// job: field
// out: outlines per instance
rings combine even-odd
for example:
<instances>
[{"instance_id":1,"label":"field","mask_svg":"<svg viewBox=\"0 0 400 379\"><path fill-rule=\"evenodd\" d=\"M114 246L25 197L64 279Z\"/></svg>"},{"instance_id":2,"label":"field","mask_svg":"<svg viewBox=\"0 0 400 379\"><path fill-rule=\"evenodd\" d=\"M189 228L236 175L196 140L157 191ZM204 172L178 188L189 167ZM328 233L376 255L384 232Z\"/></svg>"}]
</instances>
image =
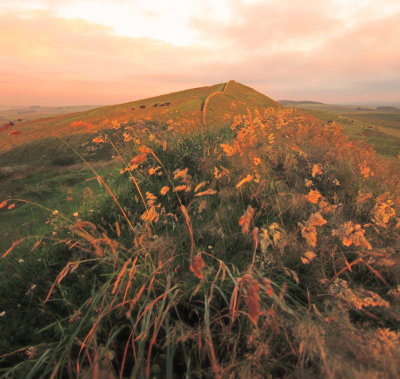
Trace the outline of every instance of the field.
<instances>
[{"instance_id":1,"label":"field","mask_svg":"<svg viewBox=\"0 0 400 379\"><path fill-rule=\"evenodd\" d=\"M350 138L364 141L373 147L380 154L390 157L396 157L400 151L400 110L377 110L375 106L366 107L356 106L346 106L323 104L313 104L295 103L294 106L300 109L305 109L319 119L325 121L335 121L344 127L344 131Z\"/></svg>"},{"instance_id":2,"label":"field","mask_svg":"<svg viewBox=\"0 0 400 379\"><path fill-rule=\"evenodd\" d=\"M2 231L0 269L0 372L2 378L261 378L266 377L391 378L400 376L400 232L400 180L398 166L398 131L395 112L376 112L366 121L368 111L306 103L307 111L282 107L271 99L239 83L232 81L209 87L204 87L114 106L18 123L0 135L0 226Z\"/></svg>"}]
</instances>

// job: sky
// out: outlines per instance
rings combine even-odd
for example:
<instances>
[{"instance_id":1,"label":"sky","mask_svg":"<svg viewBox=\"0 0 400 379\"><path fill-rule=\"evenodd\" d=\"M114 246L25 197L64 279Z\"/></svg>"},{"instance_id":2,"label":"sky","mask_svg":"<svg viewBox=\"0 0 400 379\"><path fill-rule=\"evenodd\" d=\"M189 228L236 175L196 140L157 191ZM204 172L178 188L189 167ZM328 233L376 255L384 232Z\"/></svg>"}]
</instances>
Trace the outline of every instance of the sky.
<instances>
[{"instance_id":1,"label":"sky","mask_svg":"<svg viewBox=\"0 0 400 379\"><path fill-rule=\"evenodd\" d=\"M386 102L400 102L400 0L133 0L0 0L0 105L50 105L115 104L185 89L225 82L232 79L250 86L275 99L314 100L332 103L344 103L373 101Z\"/></svg>"}]
</instances>

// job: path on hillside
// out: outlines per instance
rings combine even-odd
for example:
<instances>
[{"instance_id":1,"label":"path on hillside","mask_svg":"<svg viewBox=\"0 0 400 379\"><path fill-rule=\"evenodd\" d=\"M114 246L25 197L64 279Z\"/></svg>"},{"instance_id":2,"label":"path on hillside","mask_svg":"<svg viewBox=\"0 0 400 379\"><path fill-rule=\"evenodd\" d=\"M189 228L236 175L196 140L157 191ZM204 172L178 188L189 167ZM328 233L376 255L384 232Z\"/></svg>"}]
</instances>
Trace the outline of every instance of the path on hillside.
<instances>
[{"instance_id":1,"label":"path on hillside","mask_svg":"<svg viewBox=\"0 0 400 379\"><path fill-rule=\"evenodd\" d=\"M210 101L212 97L219 95L223 95L226 93L230 83L234 81L233 80L229 80L229 81L223 84L221 91L215 91L208 95L203 102L202 101L200 112L201 110L202 118L202 122L204 127L207 126L207 110L209 102Z\"/></svg>"}]
</instances>

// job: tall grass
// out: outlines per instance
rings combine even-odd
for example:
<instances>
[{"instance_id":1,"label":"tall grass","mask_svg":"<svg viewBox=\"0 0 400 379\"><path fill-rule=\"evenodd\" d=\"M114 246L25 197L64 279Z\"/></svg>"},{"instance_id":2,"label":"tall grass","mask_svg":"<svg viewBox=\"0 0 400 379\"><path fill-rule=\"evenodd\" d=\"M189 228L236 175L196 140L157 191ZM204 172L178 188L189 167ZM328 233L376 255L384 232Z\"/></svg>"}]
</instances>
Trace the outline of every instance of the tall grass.
<instances>
[{"instance_id":1,"label":"tall grass","mask_svg":"<svg viewBox=\"0 0 400 379\"><path fill-rule=\"evenodd\" d=\"M24 242L9 251L0 264L10 274L0 279L0 321L3 331L0 370L4 377L90 377L101 378L200 377L232 378L267 377L396 377L399 373L400 334L398 329L400 292L399 177L395 166L377 156L372 149L346 140L338 124L323 128L316 120L292 109L267 109L235 118L231 125L212 132L195 134L188 127L191 121L171 122L165 127L152 123L115 126L114 133L96 137L97 143L111 144L121 165L120 177L112 182L98 174L94 176L103 189L101 195L85 201L75 219L64 221L59 213L51 216L54 232L46 236L32 250ZM3 210L13 202L2 203Z\"/></svg>"}]
</instances>

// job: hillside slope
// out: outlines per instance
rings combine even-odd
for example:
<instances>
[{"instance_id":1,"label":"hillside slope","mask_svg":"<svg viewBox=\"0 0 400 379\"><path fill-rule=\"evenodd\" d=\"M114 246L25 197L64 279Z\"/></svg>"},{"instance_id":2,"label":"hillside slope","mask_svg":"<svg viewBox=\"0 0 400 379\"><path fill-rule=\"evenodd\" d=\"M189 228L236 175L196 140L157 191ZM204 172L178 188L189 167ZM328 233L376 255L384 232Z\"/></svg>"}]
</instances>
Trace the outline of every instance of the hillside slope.
<instances>
[{"instance_id":1,"label":"hillside slope","mask_svg":"<svg viewBox=\"0 0 400 379\"><path fill-rule=\"evenodd\" d=\"M252 110L256 108L281 107L278 103L251 88L232 80L228 82L211 86L195 88L135 101L116 105L105 106L87 111L74 113L18 123L10 129L0 132L0 152L43 138L55 137L62 137L111 128L113 121L120 123L128 123L151 120L156 122L177 121L190 121L191 128L204 128L203 112L204 104L209 96L225 89L225 94L212 98L206 110L207 115L205 124L209 127L222 121L229 122L233 116L245 113L247 108ZM79 127L70 127L75 123L80 121L82 125L86 124L93 125L93 128ZM12 136L7 135L13 131L20 132Z\"/></svg>"}]
</instances>

